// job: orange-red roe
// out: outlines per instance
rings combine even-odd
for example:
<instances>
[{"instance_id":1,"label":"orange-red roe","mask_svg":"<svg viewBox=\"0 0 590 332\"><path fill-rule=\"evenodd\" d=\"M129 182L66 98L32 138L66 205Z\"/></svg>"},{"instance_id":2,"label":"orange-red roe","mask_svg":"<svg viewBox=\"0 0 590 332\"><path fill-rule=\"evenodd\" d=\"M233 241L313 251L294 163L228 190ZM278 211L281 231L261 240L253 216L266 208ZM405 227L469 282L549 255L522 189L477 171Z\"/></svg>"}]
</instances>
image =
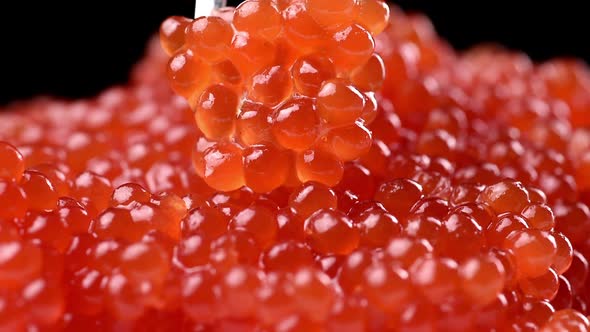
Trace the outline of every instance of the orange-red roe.
<instances>
[{"instance_id":1,"label":"orange-red roe","mask_svg":"<svg viewBox=\"0 0 590 332\"><path fill-rule=\"evenodd\" d=\"M94 98L79 101L35 100L7 107L0 119L0 331L10 331L588 331L590 218L587 170L590 141L585 114L590 96L590 72L584 65L563 59L537 65L522 54L487 48L457 53L439 39L426 17L407 14L378 0L332 2L320 0L249 0L236 11L227 8L194 21L178 17L167 19L160 32L168 58L156 46L135 70L129 84L109 89ZM164 77L171 75L173 92Z\"/></svg>"},{"instance_id":2,"label":"orange-red roe","mask_svg":"<svg viewBox=\"0 0 590 332\"><path fill-rule=\"evenodd\" d=\"M371 117L370 94L378 92L384 82L385 68L383 61L375 52L374 36L384 29L390 13L387 6L377 0L361 4L351 0L332 4L324 0L315 0L278 2L267 0L246 0L235 9L232 15L200 17L189 23L184 18L172 17L162 24L160 36L163 46L172 57L168 67L168 76L175 91L187 99L194 111L197 126L214 145L237 140L239 149L246 150L258 143L270 144L285 152L318 151L314 162L301 163L301 155L277 166L284 173L297 168L290 177L276 177L277 185L265 186L262 179L249 178L249 184L254 191L265 193L281 185L305 182L312 180L333 186L342 180L341 162L358 159L368 153L372 142L371 130L359 122ZM207 181L208 185L218 190L231 190L223 180L209 177ZM254 113L252 107L269 111L272 117ZM203 160L205 164L224 161ZM179 31L185 27L185 35ZM250 105L244 109L239 105ZM196 172L203 177L201 170Z\"/></svg>"}]
</instances>

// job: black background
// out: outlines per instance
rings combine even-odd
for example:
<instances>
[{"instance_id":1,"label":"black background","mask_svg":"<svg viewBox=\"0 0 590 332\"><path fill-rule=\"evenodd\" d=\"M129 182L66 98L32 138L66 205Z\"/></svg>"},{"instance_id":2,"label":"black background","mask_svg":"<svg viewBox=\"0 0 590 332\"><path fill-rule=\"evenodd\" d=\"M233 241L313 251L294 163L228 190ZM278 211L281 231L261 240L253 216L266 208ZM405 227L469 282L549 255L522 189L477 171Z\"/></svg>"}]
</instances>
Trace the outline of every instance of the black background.
<instances>
[{"instance_id":1,"label":"black background","mask_svg":"<svg viewBox=\"0 0 590 332\"><path fill-rule=\"evenodd\" d=\"M0 105L40 94L56 95L69 98L92 96L109 85L125 82L129 69L143 54L145 43L157 29L161 21L171 15L192 16L194 0L163 0L147 1L121 0L83 1L72 2L60 0L11 2L3 0L0 4ZM558 56L574 56L590 61L590 42L586 36L590 29L585 23L585 1L571 0L537 2L513 0L448 1L434 0L398 0L397 4L407 10L423 12L431 18L440 34L458 48L463 49L481 42L498 42L510 48L524 51L539 61Z\"/></svg>"}]
</instances>

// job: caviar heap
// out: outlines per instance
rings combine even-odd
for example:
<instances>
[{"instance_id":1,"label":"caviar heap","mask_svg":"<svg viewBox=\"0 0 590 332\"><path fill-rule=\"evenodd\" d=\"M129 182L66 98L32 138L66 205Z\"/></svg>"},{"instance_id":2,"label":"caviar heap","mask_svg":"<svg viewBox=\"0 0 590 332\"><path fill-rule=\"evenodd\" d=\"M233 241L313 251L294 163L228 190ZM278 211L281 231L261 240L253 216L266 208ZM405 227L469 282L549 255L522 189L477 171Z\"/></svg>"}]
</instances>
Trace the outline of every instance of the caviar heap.
<instances>
[{"instance_id":1,"label":"caviar heap","mask_svg":"<svg viewBox=\"0 0 590 332\"><path fill-rule=\"evenodd\" d=\"M239 77L238 85L213 85L211 105L239 104L253 112L246 127L233 118L232 133L223 140L212 140L195 126L192 106L170 89L166 74L167 57L154 40L146 58L136 67L128 84L110 88L94 98L72 101L43 98L6 107L0 116L0 331L20 332L169 331L367 332L450 331L498 331L587 332L590 300L589 264L590 252L590 123L585 115L590 106L590 71L582 62L560 59L536 65L525 55L491 47L457 53L437 36L427 19L375 1L360 1L366 9L355 15L362 29L377 33L374 44L388 72L375 97L378 105L371 121L356 121L372 132L370 150L357 160L339 159L343 178L336 183L294 180L275 188L280 181L265 167L249 174L248 160L288 168L293 162L281 157L279 142L245 144L234 136L243 127L252 135L265 133L258 111L272 113L268 102L251 102L253 88L236 68L243 58L236 52L214 66L202 59L192 63L212 76ZM314 27L308 22L323 21L322 32L348 22L345 1L306 1L248 2L237 10L224 9L219 16L232 18L237 32L247 27L262 39L288 31L284 17L313 17L297 27ZM168 50L181 47L185 29L195 24L178 18L164 23ZM233 177L237 170L257 177L252 189L246 185L230 191L212 187L209 183ZM193 167L192 152L206 152L209 174L203 178ZM214 45L229 22L211 19L219 24L214 37L202 39ZM317 65L345 66L352 53L339 60L318 60ZM289 91L288 98L318 106L320 97L306 99ZM282 36L275 47L286 59L292 56ZM266 19L248 20L244 12L263 13ZM188 80L209 89L214 80ZM284 82L291 90L296 81L292 72ZM212 46L201 51L215 58L218 49ZM279 10L282 26L270 19ZM390 10L389 23L377 20ZM357 144L339 151L354 154ZM209 129L222 130L223 121ZM291 128L299 131L301 118Z\"/></svg>"},{"instance_id":2,"label":"caviar heap","mask_svg":"<svg viewBox=\"0 0 590 332\"><path fill-rule=\"evenodd\" d=\"M381 87L385 76L383 60L374 51L374 36L386 28L390 9L380 0L357 1L353 0L332 1L320 0L290 1L246 0L232 12L221 16L200 17L194 20L173 16L163 23L161 31L162 45L171 58L168 64L168 74L173 90L188 100L198 126L204 137L194 152L194 164L198 174L214 189L226 191L235 190L245 185L257 192L269 192L283 185L292 185L312 181L334 186L343 178L343 162L355 160L368 152L372 142L371 132L367 127L374 120L377 109L375 94Z\"/></svg>"}]
</instances>

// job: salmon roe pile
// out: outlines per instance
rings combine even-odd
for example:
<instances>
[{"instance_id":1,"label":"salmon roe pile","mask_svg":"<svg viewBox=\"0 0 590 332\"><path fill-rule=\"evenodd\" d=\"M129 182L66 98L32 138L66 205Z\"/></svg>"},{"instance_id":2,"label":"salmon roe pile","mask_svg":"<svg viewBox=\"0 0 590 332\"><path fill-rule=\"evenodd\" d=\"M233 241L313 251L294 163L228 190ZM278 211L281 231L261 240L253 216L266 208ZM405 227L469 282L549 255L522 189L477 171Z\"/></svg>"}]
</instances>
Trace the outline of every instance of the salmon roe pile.
<instances>
[{"instance_id":1,"label":"salmon roe pile","mask_svg":"<svg viewBox=\"0 0 590 332\"><path fill-rule=\"evenodd\" d=\"M211 188L226 191L236 190L245 185L257 192L269 192L281 186L314 181L334 187L343 177L343 163L357 159L371 149L372 133L367 127L374 121L377 110L375 94L382 86L385 74L383 59L375 52L374 36L385 30L389 17L389 7L381 0L345 0L333 1L319 0L291 1L246 0L233 11L223 11L220 16L199 17L193 21L182 17L171 17L163 23L160 33L163 47L170 56L167 72L173 90L188 100L198 127L204 136L201 143L193 152L194 164L197 172Z\"/></svg>"},{"instance_id":2,"label":"salmon roe pile","mask_svg":"<svg viewBox=\"0 0 590 332\"><path fill-rule=\"evenodd\" d=\"M191 66L171 84L178 92L180 76L186 78L186 92L207 91L209 111L202 93L196 99L174 93L166 76L169 58L153 40L146 57L135 67L129 84L110 88L93 98L73 101L44 98L13 104L0 112L0 331L21 332L166 331L265 332L498 331L589 332L590 186L590 69L576 60L558 59L535 65L525 54L487 46L459 53L438 37L428 19L376 1L288 1L248 1L235 10L227 7L215 16L198 20L168 19L163 26L166 49L179 49ZM285 117L305 109L320 117L319 94L306 96L298 90L326 85L316 78L296 87L325 65L333 68L337 82L376 101L373 120L350 118L371 133L367 151L351 157L362 140L351 139L337 154L322 154L341 169L338 180L326 181L334 170L320 167L311 180L302 176L297 163L282 154L299 154L276 139L272 114L289 102ZM382 87L365 91L353 75L359 48L327 57L321 53L299 67L302 81L285 64L303 56L288 43L297 39L298 51L328 49L331 41L310 36L331 36L343 26L375 36L375 47L387 71ZM271 47L284 63L275 64L282 83L258 86L244 72L273 57L262 51ZM199 116L216 118L229 105L252 115L204 126ZM348 115L344 99L337 97L333 116ZM239 135L269 135L273 140L243 142ZM296 116L289 130L298 131L309 118ZM297 178L274 176L295 165ZM250 51L237 51L232 40L241 39ZM310 149L333 153L338 149L321 150L318 139ZM380 58L368 50L368 64ZM279 99L271 98L278 89L284 92ZM379 21L390 12L389 22ZM223 139L209 135L223 132Z\"/></svg>"}]
</instances>

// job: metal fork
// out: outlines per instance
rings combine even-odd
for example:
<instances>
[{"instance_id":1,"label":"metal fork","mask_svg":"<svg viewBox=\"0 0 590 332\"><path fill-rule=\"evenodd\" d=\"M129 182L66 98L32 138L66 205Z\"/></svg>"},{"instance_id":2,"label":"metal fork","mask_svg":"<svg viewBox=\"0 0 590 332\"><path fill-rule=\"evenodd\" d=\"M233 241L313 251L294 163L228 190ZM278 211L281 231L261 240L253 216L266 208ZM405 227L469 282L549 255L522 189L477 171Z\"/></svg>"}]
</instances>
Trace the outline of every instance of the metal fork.
<instances>
[{"instance_id":1,"label":"metal fork","mask_svg":"<svg viewBox=\"0 0 590 332\"><path fill-rule=\"evenodd\" d=\"M225 7L227 3L227 0L196 0L195 9L195 18L203 16L210 16L213 11L213 10Z\"/></svg>"}]
</instances>

